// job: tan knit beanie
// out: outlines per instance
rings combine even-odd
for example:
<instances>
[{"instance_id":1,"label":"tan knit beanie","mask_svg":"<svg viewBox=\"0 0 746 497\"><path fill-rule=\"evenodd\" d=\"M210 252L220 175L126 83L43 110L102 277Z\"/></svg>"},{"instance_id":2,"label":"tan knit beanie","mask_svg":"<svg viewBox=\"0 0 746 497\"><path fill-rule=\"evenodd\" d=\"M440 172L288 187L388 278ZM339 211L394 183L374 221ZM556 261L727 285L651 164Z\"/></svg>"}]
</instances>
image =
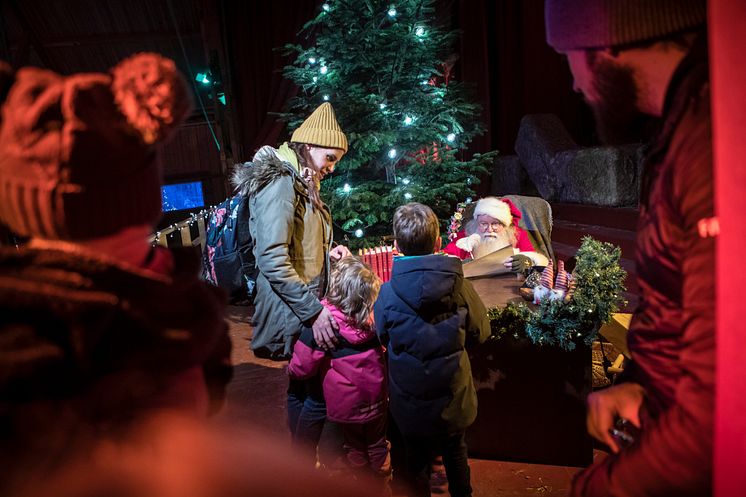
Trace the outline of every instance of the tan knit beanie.
<instances>
[{"instance_id":1,"label":"tan knit beanie","mask_svg":"<svg viewBox=\"0 0 746 497\"><path fill-rule=\"evenodd\" d=\"M578 50L611 47L662 38L668 35L696 27L706 22L706 0L545 0L545 18L548 44L558 51Z\"/></svg>"},{"instance_id":2,"label":"tan knit beanie","mask_svg":"<svg viewBox=\"0 0 746 497\"><path fill-rule=\"evenodd\" d=\"M337 122L333 107L328 102L324 102L292 133L291 142L304 143L326 148L331 148L340 149L347 152L348 148L347 138Z\"/></svg>"}]
</instances>

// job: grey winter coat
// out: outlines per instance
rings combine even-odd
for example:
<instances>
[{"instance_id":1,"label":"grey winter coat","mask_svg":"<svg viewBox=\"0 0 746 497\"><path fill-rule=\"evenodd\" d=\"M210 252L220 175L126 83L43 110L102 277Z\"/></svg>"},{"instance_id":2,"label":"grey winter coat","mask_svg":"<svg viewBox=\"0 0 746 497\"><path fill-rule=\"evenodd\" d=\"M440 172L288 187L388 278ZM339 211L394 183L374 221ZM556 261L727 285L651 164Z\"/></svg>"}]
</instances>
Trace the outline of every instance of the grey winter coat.
<instances>
[{"instance_id":1,"label":"grey winter coat","mask_svg":"<svg viewBox=\"0 0 746 497\"><path fill-rule=\"evenodd\" d=\"M245 169L241 191L250 195L250 230L254 243L254 253L258 270L257 291L254 303L252 350L274 358L288 357L292 354L293 337L298 336L303 322L308 322L322 310L320 299L325 295L329 263L328 256L332 238L331 215L326 205L322 210L314 210L309 197L308 186L293 165L282 160L274 148L265 145L253 158L253 166Z\"/></svg>"}]
</instances>

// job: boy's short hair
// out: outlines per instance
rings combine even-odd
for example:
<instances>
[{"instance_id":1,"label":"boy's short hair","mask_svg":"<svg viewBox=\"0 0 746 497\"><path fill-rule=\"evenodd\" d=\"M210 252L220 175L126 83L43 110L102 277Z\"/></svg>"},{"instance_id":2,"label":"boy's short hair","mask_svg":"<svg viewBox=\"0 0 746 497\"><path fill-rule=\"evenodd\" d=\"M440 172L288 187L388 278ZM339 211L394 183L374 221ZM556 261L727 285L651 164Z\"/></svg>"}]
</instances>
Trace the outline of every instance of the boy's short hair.
<instances>
[{"instance_id":1,"label":"boy's short hair","mask_svg":"<svg viewBox=\"0 0 746 497\"><path fill-rule=\"evenodd\" d=\"M435 244L439 236L439 225L437 217L430 207L419 203L413 202L398 207L393 218L393 225L394 237L401 252L406 255L428 255L434 252Z\"/></svg>"}]
</instances>

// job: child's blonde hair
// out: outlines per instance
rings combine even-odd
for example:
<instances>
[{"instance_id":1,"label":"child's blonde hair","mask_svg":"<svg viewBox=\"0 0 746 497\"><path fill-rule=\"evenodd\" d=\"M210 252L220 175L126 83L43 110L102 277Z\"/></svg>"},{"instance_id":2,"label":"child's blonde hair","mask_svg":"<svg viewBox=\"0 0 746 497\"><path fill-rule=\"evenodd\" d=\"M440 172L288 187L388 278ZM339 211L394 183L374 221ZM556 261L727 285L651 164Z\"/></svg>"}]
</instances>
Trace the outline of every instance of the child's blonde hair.
<instances>
[{"instance_id":1,"label":"child's blonde hair","mask_svg":"<svg viewBox=\"0 0 746 497\"><path fill-rule=\"evenodd\" d=\"M371 324L370 317L380 289L381 281L370 267L355 257L351 256L341 259L331 269L329 290L325 299L347 316L359 328L368 328Z\"/></svg>"}]
</instances>

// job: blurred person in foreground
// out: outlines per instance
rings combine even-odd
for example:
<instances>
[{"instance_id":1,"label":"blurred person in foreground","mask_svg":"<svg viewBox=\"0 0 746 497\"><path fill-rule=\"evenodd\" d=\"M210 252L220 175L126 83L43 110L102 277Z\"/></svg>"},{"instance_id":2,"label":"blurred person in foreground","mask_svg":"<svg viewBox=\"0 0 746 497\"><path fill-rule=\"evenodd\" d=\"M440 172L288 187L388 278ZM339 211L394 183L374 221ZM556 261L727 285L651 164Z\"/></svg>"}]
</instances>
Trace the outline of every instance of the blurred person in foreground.
<instances>
[{"instance_id":1,"label":"blurred person in foreground","mask_svg":"<svg viewBox=\"0 0 746 497\"><path fill-rule=\"evenodd\" d=\"M160 146L175 130L190 110L189 90L172 61L155 54L138 54L122 61L107 74L94 73L63 76L40 68L24 68L15 73L6 65L2 65L0 145L0 222L28 242L19 247L0 247L0 465L3 469L1 495L19 494L65 468L73 460L111 438L121 437L130 426L160 411L173 410L201 417L220 408L231 373L224 294L199 279L199 256L186 249L172 250L150 244L149 237L161 213L161 183Z\"/></svg>"},{"instance_id":2,"label":"blurred person in foreground","mask_svg":"<svg viewBox=\"0 0 746 497\"><path fill-rule=\"evenodd\" d=\"M381 495L380 484L360 474L357 479L325 477L323 473L313 468L285 443L255 429L241 430L212 427L182 412L174 410L155 414L130 425L126 431L101 437L77 451L67 451L65 464L30 483L10 497L84 497L97 496L140 497L339 497L347 496L372 497Z\"/></svg>"},{"instance_id":3,"label":"blurred person in foreground","mask_svg":"<svg viewBox=\"0 0 746 497\"><path fill-rule=\"evenodd\" d=\"M661 119L661 125L646 151L636 251L640 301L629 330L628 343L632 358L621 383L589 396L587 426L591 435L609 446L613 454L579 473L573 482L572 496L705 496L711 494L715 356L714 281L715 239L718 231L713 202L712 154L705 0L591 0L546 0L547 43L567 57L576 88L593 109L601 138L609 144L630 142L644 115ZM612 435L615 423L624 420L640 430L624 449Z\"/></svg>"}]
</instances>

